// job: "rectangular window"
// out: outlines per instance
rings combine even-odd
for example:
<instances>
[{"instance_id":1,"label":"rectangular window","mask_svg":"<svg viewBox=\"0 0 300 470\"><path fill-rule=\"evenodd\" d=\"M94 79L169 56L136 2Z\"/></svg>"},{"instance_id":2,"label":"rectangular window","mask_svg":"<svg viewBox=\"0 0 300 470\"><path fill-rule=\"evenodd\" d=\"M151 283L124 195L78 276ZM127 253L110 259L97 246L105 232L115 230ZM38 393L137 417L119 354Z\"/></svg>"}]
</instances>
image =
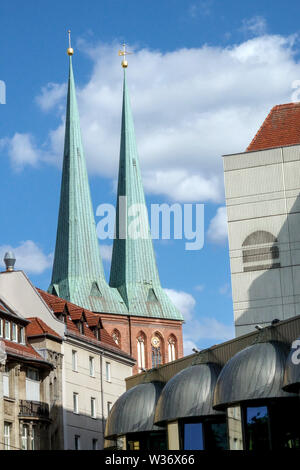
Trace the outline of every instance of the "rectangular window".
<instances>
[{"instance_id":1,"label":"rectangular window","mask_svg":"<svg viewBox=\"0 0 300 470\"><path fill-rule=\"evenodd\" d=\"M35 450L37 449L36 440L37 437L36 428L35 426L32 426L31 441L31 450Z\"/></svg>"},{"instance_id":2,"label":"rectangular window","mask_svg":"<svg viewBox=\"0 0 300 470\"><path fill-rule=\"evenodd\" d=\"M25 344L25 328L21 326L19 328L19 341L21 344Z\"/></svg>"},{"instance_id":3,"label":"rectangular window","mask_svg":"<svg viewBox=\"0 0 300 470\"><path fill-rule=\"evenodd\" d=\"M17 325L14 323L12 323L12 340L15 342L17 342Z\"/></svg>"},{"instance_id":4,"label":"rectangular window","mask_svg":"<svg viewBox=\"0 0 300 470\"><path fill-rule=\"evenodd\" d=\"M107 414L108 416L110 412L112 407L112 403L108 401L107 404Z\"/></svg>"},{"instance_id":5,"label":"rectangular window","mask_svg":"<svg viewBox=\"0 0 300 470\"><path fill-rule=\"evenodd\" d=\"M35 369L27 369L26 372L26 400L31 401L40 401L40 386L39 371Z\"/></svg>"},{"instance_id":6,"label":"rectangular window","mask_svg":"<svg viewBox=\"0 0 300 470\"><path fill-rule=\"evenodd\" d=\"M11 424L5 422L4 425L4 450L10 450L10 444L11 428Z\"/></svg>"},{"instance_id":7,"label":"rectangular window","mask_svg":"<svg viewBox=\"0 0 300 470\"><path fill-rule=\"evenodd\" d=\"M9 397L10 396L9 383L9 374L10 373L6 372L4 373L3 374L3 394L5 397Z\"/></svg>"},{"instance_id":8,"label":"rectangular window","mask_svg":"<svg viewBox=\"0 0 300 470\"><path fill-rule=\"evenodd\" d=\"M79 410L78 412L78 393L75 393L74 391L73 396L73 412L77 414L78 414Z\"/></svg>"},{"instance_id":9,"label":"rectangular window","mask_svg":"<svg viewBox=\"0 0 300 470\"><path fill-rule=\"evenodd\" d=\"M24 425L23 423L22 430L22 437L21 441L22 443L22 450L28 450L28 436L29 434L28 429L28 425Z\"/></svg>"},{"instance_id":10,"label":"rectangular window","mask_svg":"<svg viewBox=\"0 0 300 470\"><path fill-rule=\"evenodd\" d=\"M75 450L80 450L80 437L79 435L75 435Z\"/></svg>"},{"instance_id":11,"label":"rectangular window","mask_svg":"<svg viewBox=\"0 0 300 470\"><path fill-rule=\"evenodd\" d=\"M97 439L93 439L92 442L92 450L98 450L98 441Z\"/></svg>"},{"instance_id":12,"label":"rectangular window","mask_svg":"<svg viewBox=\"0 0 300 470\"><path fill-rule=\"evenodd\" d=\"M0 319L0 337L3 337L3 321L4 320Z\"/></svg>"},{"instance_id":13,"label":"rectangular window","mask_svg":"<svg viewBox=\"0 0 300 470\"><path fill-rule=\"evenodd\" d=\"M96 399L93 397L91 397L91 416L94 418L96 418Z\"/></svg>"},{"instance_id":14,"label":"rectangular window","mask_svg":"<svg viewBox=\"0 0 300 470\"><path fill-rule=\"evenodd\" d=\"M77 351L73 350L72 351L72 370L77 372L78 370L77 353Z\"/></svg>"},{"instance_id":15,"label":"rectangular window","mask_svg":"<svg viewBox=\"0 0 300 470\"><path fill-rule=\"evenodd\" d=\"M10 322L6 320L5 321L5 339L6 339L10 340L11 338L11 329Z\"/></svg>"},{"instance_id":16,"label":"rectangular window","mask_svg":"<svg viewBox=\"0 0 300 470\"><path fill-rule=\"evenodd\" d=\"M94 363L94 357L91 357L90 355L89 360L89 372L91 377L94 377L95 376Z\"/></svg>"},{"instance_id":17,"label":"rectangular window","mask_svg":"<svg viewBox=\"0 0 300 470\"><path fill-rule=\"evenodd\" d=\"M106 362L106 381L110 382L111 380L111 366L110 362Z\"/></svg>"},{"instance_id":18,"label":"rectangular window","mask_svg":"<svg viewBox=\"0 0 300 470\"><path fill-rule=\"evenodd\" d=\"M269 420L268 410L267 406L261 406L257 407L253 406L254 407L246 407L246 417L245 430L246 444L247 450L252 450L257 451L267 449L265 450L270 450Z\"/></svg>"}]
</instances>

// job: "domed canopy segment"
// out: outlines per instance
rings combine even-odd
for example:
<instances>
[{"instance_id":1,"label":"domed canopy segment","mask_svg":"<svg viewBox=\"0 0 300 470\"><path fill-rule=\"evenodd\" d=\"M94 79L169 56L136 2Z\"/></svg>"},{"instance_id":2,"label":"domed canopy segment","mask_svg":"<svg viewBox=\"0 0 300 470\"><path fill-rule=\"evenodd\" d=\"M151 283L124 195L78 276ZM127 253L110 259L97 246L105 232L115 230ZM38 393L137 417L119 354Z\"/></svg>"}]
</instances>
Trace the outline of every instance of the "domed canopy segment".
<instances>
[{"instance_id":1,"label":"domed canopy segment","mask_svg":"<svg viewBox=\"0 0 300 470\"><path fill-rule=\"evenodd\" d=\"M156 405L164 385L162 382L150 382L137 385L126 392L116 401L111 411L106 423L105 438L110 438L112 439L118 436L125 435L130 433L160 430L162 429L154 425L154 416Z\"/></svg>"},{"instance_id":2,"label":"domed canopy segment","mask_svg":"<svg viewBox=\"0 0 300 470\"><path fill-rule=\"evenodd\" d=\"M188 417L197 417L224 414L213 410L212 405L214 390L221 367L213 363L206 363L204 364L194 365L181 371L168 381L164 388L157 404L154 423L162 423Z\"/></svg>"},{"instance_id":3,"label":"domed canopy segment","mask_svg":"<svg viewBox=\"0 0 300 470\"><path fill-rule=\"evenodd\" d=\"M300 338L298 338L293 344L287 359L285 370L284 378L283 389L290 392L300 392L300 362L299 364L300 356Z\"/></svg>"},{"instance_id":4,"label":"domed canopy segment","mask_svg":"<svg viewBox=\"0 0 300 470\"><path fill-rule=\"evenodd\" d=\"M221 409L232 404L250 400L257 400L275 398L281 398L290 396L292 395L282 390L285 364L288 353L288 347L283 343L275 341L269 341L252 345L244 349L231 358L223 368L218 378L214 395L214 408Z\"/></svg>"}]
</instances>

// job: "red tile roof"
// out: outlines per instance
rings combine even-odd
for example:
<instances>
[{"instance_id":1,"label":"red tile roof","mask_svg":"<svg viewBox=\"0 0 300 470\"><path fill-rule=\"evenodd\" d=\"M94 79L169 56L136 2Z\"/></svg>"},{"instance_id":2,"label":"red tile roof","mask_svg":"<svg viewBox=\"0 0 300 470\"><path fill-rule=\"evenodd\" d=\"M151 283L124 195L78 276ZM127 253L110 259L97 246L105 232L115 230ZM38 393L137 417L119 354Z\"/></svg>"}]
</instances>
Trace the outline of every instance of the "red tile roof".
<instances>
[{"instance_id":1,"label":"red tile roof","mask_svg":"<svg viewBox=\"0 0 300 470\"><path fill-rule=\"evenodd\" d=\"M1 340L5 343L5 348L7 355L12 354L16 355L21 356L28 359L38 359L41 361L45 362L44 358L29 344L24 345L22 344L16 343L5 339Z\"/></svg>"},{"instance_id":2,"label":"red tile roof","mask_svg":"<svg viewBox=\"0 0 300 470\"><path fill-rule=\"evenodd\" d=\"M119 346L114 341L107 331L103 328L100 315L94 313L65 300L57 297L38 288L37 290L47 304L56 314L61 313L67 310L66 321L68 331L77 336L85 339L96 344L115 349L120 353L121 351ZM83 315L87 321L83 323L84 325L84 335L81 334L75 322L80 319ZM91 329L99 324L100 330L99 329L100 336L99 341ZM127 356L129 355L122 351L122 354Z\"/></svg>"},{"instance_id":3,"label":"red tile roof","mask_svg":"<svg viewBox=\"0 0 300 470\"><path fill-rule=\"evenodd\" d=\"M40 318L34 317L30 318L27 319L31 322L26 326L26 331L27 337L39 336L43 335L47 335L47 334L55 337L61 340L62 339L58 333L57 333L44 322Z\"/></svg>"},{"instance_id":4,"label":"red tile roof","mask_svg":"<svg viewBox=\"0 0 300 470\"><path fill-rule=\"evenodd\" d=\"M284 146L295 145L300 144L300 103L289 103L287 104L277 105L273 107L260 128L250 144L246 150L247 152Z\"/></svg>"}]
</instances>

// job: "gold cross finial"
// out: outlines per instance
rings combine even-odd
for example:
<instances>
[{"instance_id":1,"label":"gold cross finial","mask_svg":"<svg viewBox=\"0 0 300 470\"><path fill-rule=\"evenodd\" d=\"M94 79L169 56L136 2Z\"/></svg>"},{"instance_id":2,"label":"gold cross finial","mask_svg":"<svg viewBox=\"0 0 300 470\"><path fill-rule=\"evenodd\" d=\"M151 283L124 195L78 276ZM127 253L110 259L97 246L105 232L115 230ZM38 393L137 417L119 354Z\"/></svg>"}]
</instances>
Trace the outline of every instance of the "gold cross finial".
<instances>
[{"instance_id":1,"label":"gold cross finial","mask_svg":"<svg viewBox=\"0 0 300 470\"><path fill-rule=\"evenodd\" d=\"M72 47L71 46L71 30L68 30L69 44L69 48L67 49L67 53L70 57L71 56L74 54L74 51Z\"/></svg>"},{"instance_id":2,"label":"gold cross finial","mask_svg":"<svg viewBox=\"0 0 300 470\"><path fill-rule=\"evenodd\" d=\"M121 64L123 68L127 68L128 64L128 63L126 59L126 55L133 54L132 52L128 52L126 49L126 45L127 44L123 43L123 50L119 50L118 54L119 56L123 56L124 58Z\"/></svg>"}]
</instances>

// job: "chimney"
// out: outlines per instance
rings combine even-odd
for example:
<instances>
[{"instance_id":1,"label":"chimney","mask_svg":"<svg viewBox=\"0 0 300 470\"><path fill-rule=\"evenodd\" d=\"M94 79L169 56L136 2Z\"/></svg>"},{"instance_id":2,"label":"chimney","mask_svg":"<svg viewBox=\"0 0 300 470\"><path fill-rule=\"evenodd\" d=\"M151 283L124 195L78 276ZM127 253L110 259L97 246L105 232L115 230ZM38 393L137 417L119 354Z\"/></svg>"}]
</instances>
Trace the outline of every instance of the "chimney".
<instances>
[{"instance_id":1,"label":"chimney","mask_svg":"<svg viewBox=\"0 0 300 470\"><path fill-rule=\"evenodd\" d=\"M13 271L14 271L14 267L16 260L14 253L11 251L8 252L7 251L4 257L4 261L6 266L6 271L10 272Z\"/></svg>"}]
</instances>

